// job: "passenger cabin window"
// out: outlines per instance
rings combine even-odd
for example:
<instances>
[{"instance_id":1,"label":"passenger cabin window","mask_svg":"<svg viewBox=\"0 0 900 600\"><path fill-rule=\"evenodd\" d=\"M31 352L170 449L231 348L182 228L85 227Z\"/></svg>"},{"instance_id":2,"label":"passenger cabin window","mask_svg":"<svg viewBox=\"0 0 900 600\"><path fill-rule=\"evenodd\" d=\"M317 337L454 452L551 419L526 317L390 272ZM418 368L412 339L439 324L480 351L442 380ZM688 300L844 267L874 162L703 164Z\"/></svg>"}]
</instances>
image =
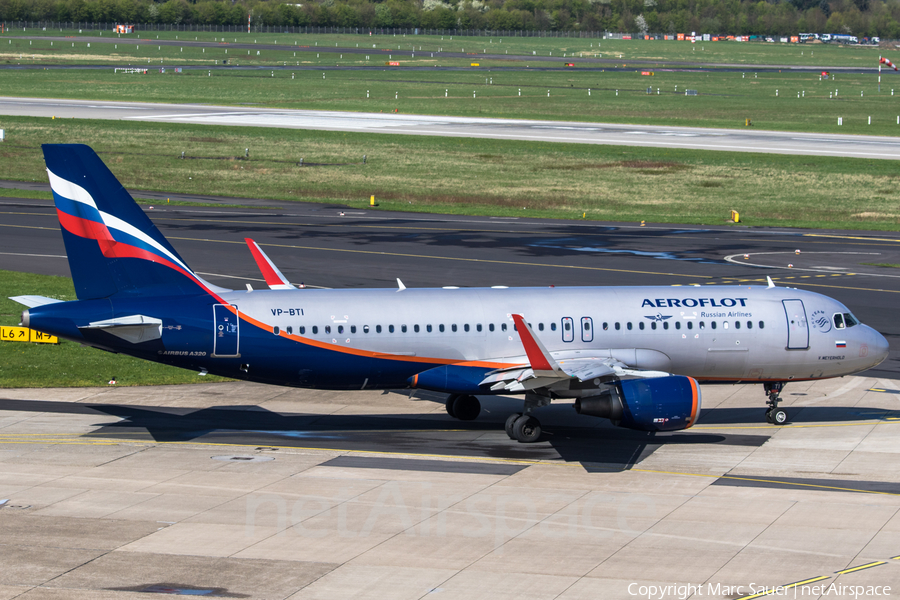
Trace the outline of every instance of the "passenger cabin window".
<instances>
[{"instance_id":1,"label":"passenger cabin window","mask_svg":"<svg viewBox=\"0 0 900 600\"><path fill-rule=\"evenodd\" d=\"M505 323L501 324L501 331L507 331L507 325L508 324Z\"/></svg>"},{"instance_id":2,"label":"passenger cabin window","mask_svg":"<svg viewBox=\"0 0 900 600\"><path fill-rule=\"evenodd\" d=\"M420 331L420 326L417 324L416 324L413 326L414 332L419 333Z\"/></svg>"},{"instance_id":3,"label":"passenger cabin window","mask_svg":"<svg viewBox=\"0 0 900 600\"><path fill-rule=\"evenodd\" d=\"M557 327L556 323L554 322L550 324L550 327L551 331L556 331Z\"/></svg>"},{"instance_id":4,"label":"passenger cabin window","mask_svg":"<svg viewBox=\"0 0 900 600\"><path fill-rule=\"evenodd\" d=\"M395 328L393 324L392 324L388 326L388 330L390 333L394 333L395 332Z\"/></svg>"},{"instance_id":5,"label":"passenger cabin window","mask_svg":"<svg viewBox=\"0 0 900 600\"><path fill-rule=\"evenodd\" d=\"M759 321L758 324L759 329L764 329L764 323L763 321Z\"/></svg>"},{"instance_id":6,"label":"passenger cabin window","mask_svg":"<svg viewBox=\"0 0 900 600\"><path fill-rule=\"evenodd\" d=\"M681 328L681 323L680 321L676 321L675 324L675 328L676 330L680 330Z\"/></svg>"},{"instance_id":7,"label":"passenger cabin window","mask_svg":"<svg viewBox=\"0 0 900 600\"><path fill-rule=\"evenodd\" d=\"M663 324L663 328L664 330L668 330L669 328L669 323L668 321L664 321Z\"/></svg>"},{"instance_id":8,"label":"passenger cabin window","mask_svg":"<svg viewBox=\"0 0 900 600\"><path fill-rule=\"evenodd\" d=\"M604 322L602 326L602 327L604 331L608 330L608 322Z\"/></svg>"},{"instance_id":9,"label":"passenger cabin window","mask_svg":"<svg viewBox=\"0 0 900 600\"><path fill-rule=\"evenodd\" d=\"M357 327L354 325L353 324L350 328L350 332L353 334L355 334L357 331Z\"/></svg>"},{"instance_id":10,"label":"passenger cabin window","mask_svg":"<svg viewBox=\"0 0 900 600\"><path fill-rule=\"evenodd\" d=\"M280 331L280 330L279 326L275 326L274 325L273 330L274 335L279 335Z\"/></svg>"},{"instance_id":11,"label":"passenger cabin window","mask_svg":"<svg viewBox=\"0 0 900 600\"><path fill-rule=\"evenodd\" d=\"M382 331L382 326L380 325L376 325L376 333L381 333Z\"/></svg>"},{"instance_id":12,"label":"passenger cabin window","mask_svg":"<svg viewBox=\"0 0 900 600\"><path fill-rule=\"evenodd\" d=\"M329 325L324 327L324 331L326 334L330 334L331 332L331 326Z\"/></svg>"},{"instance_id":13,"label":"passenger cabin window","mask_svg":"<svg viewBox=\"0 0 900 600\"><path fill-rule=\"evenodd\" d=\"M746 326L747 324L747 329L752 329L753 325L752 321L747 321Z\"/></svg>"},{"instance_id":14,"label":"passenger cabin window","mask_svg":"<svg viewBox=\"0 0 900 600\"><path fill-rule=\"evenodd\" d=\"M693 330L693 323L692 321L688 321L687 324L687 329L691 330L692 328Z\"/></svg>"},{"instance_id":15,"label":"passenger cabin window","mask_svg":"<svg viewBox=\"0 0 900 600\"><path fill-rule=\"evenodd\" d=\"M406 333L407 331L407 325L403 324L405 325L401 325L401 331L402 333Z\"/></svg>"},{"instance_id":16,"label":"passenger cabin window","mask_svg":"<svg viewBox=\"0 0 900 600\"><path fill-rule=\"evenodd\" d=\"M318 326L312 326L311 331L312 329L312 334L318 334Z\"/></svg>"},{"instance_id":17,"label":"passenger cabin window","mask_svg":"<svg viewBox=\"0 0 900 600\"><path fill-rule=\"evenodd\" d=\"M621 328L621 326L619 322L616 322L615 325L615 330L619 331Z\"/></svg>"},{"instance_id":18,"label":"passenger cabin window","mask_svg":"<svg viewBox=\"0 0 900 600\"><path fill-rule=\"evenodd\" d=\"M639 322L639 326L638 324L640 330L644 330L645 328L645 323L643 322Z\"/></svg>"},{"instance_id":19,"label":"passenger cabin window","mask_svg":"<svg viewBox=\"0 0 900 600\"><path fill-rule=\"evenodd\" d=\"M657 328L657 324L654 320L652 323L651 321L651 328L652 330L656 330Z\"/></svg>"},{"instance_id":20,"label":"passenger cabin window","mask_svg":"<svg viewBox=\"0 0 900 600\"><path fill-rule=\"evenodd\" d=\"M426 325L426 331L430 333L432 332L432 328L433 329L431 324L427 324L429 325Z\"/></svg>"},{"instance_id":21,"label":"passenger cabin window","mask_svg":"<svg viewBox=\"0 0 900 600\"><path fill-rule=\"evenodd\" d=\"M539 323L538 328L541 331L545 330L544 329L544 325L543 323Z\"/></svg>"},{"instance_id":22,"label":"passenger cabin window","mask_svg":"<svg viewBox=\"0 0 900 600\"><path fill-rule=\"evenodd\" d=\"M490 323L488 326L489 331L491 332L495 331L495 327L493 323Z\"/></svg>"},{"instance_id":23,"label":"passenger cabin window","mask_svg":"<svg viewBox=\"0 0 900 600\"><path fill-rule=\"evenodd\" d=\"M735 329L740 329L741 327L741 323L738 321L736 321L735 324Z\"/></svg>"},{"instance_id":24,"label":"passenger cabin window","mask_svg":"<svg viewBox=\"0 0 900 600\"><path fill-rule=\"evenodd\" d=\"M704 321L700 321L699 324L699 328L701 329L705 329L705 323Z\"/></svg>"},{"instance_id":25,"label":"passenger cabin window","mask_svg":"<svg viewBox=\"0 0 900 600\"><path fill-rule=\"evenodd\" d=\"M444 324L439 324L438 328L440 332L444 332L445 331L445 327Z\"/></svg>"},{"instance_id":26,"label":"passenger cabin window","mask_svg":"<svg viewBox=\"0 0 900 600\"><path fill-rule=\"evenodd\" d=\"M626 326L627 330L632 330L633 327L631 322L627 322Z\"/></svg>"},{"instance_id":27,"label":"passenger cabin window","mask_svg":"<svg viewBox=\"0 0 900 600\"><path fill-rule=\"evenodd\" d=\"M299 332L301 335L305 334L305 326L300 326L299 328Z\"/></svg>"},{"instance_id":28,"label":"passenger cabin window","mask_svg":"<svg viewBox=\"0 0 900 600\"><path fill-rule=\"evenodd\" d=\"M482 332L482 323L481 325L480 323L476 325L476 331L478 332Z\"/></svg>"},{"instance_id":29,"label":"passenger cabin window","mask_svg":"<svg viewBox=\"0 0 900 600\"><path fill-rule=\"evenodd\" d=\"M286 329L286 333L288 334L292 334L292 328L293 327L289 326Z\"/></svg>"},{"instance_id":30,"label":"passenger cabin window","mask_svg":"<svg viewBox=\"0 0 900 600\"><path fill-rule=\"evenodd\" d=\"M339 334L343 334L344 330L344 329L343 325L339 325L337 328Z\"/></svg>"},{"instance_id":31,"label":"passenger cabin window","mask_svg":"<svg viewBox=\"0 0 900 600\"><path fill-rule=\"evenodd\" d=\"M364 325L363 328L363 333L368 334L370 330L370 328L368 325Z\"/></svg>"},{"instance_id":32,"label":"passenger cabin window","mask_svg":"<svg viewBox=\"0 0 900 600\"><path fill-rule=\"evenodd\" d=\"M464 324L464 326L463 327L465 332L469 332L470 331L470 327L469 324Z\"/></svg>"},{"instance_id":33,"label":"passenger cabin window","mask_svg":"<svg viewBox=\"0 0 900 600\"><path fill-rule=\"evenodd\" d=\"M451 327L452 332L456 332L457 330L457 326L456 324L452 324Z\"/></svg>"},{"instance_id":34,"label":"passenger cabin window","mask_svg":"<svg viewBox=\"0 0 900 600\"><path fill-rule=\"evenodd\" d=\"M712 329L716 329L717 327L717 322L713 321L711 323L711 327Z\"/></svg>"}]
</instances>

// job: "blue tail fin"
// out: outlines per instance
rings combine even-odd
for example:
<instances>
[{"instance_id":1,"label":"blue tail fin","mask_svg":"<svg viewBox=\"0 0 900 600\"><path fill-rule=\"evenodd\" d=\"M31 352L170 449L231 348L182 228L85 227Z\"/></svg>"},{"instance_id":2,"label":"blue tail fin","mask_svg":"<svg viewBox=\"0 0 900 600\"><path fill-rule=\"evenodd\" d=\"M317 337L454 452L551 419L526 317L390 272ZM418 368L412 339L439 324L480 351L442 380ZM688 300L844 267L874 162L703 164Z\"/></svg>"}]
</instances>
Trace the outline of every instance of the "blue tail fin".
<instances>
[{"instance_id":1,"label":"blue tail fin","mask_svg":"<svg viewBox=\"0 0 900 600\"><path fill-rule=\"evenodd\" d=\"M92 149L86 145L46 144L42 146L75 288L79 299L97 299L119 294L163 295L197 294L210 291L211 286L196 276Z\"/></svg>"}]
</instances>

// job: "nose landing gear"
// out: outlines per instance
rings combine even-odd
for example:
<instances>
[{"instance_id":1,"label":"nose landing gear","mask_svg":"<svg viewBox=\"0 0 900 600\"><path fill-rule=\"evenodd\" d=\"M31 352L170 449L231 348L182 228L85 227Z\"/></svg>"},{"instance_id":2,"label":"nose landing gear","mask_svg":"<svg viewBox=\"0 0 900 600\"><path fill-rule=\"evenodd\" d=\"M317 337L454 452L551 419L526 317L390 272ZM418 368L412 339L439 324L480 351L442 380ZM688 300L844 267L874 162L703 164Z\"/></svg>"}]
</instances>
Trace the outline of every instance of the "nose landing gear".
<instances>
[{"instance_id":1,"label":"nose landing gear","mask_svg":"<svg viewBox=\"0 0 900 600\"><path fill-rule=\"evenodd\" d=\"M766 421L771 424L780 425L784 425L788 420L788 415L785 409L777 407L780 401L780 394L784 386L784 382L766 382L764 385L764 390L768 397L766 415Z\"/></svg>"}]
</instances>

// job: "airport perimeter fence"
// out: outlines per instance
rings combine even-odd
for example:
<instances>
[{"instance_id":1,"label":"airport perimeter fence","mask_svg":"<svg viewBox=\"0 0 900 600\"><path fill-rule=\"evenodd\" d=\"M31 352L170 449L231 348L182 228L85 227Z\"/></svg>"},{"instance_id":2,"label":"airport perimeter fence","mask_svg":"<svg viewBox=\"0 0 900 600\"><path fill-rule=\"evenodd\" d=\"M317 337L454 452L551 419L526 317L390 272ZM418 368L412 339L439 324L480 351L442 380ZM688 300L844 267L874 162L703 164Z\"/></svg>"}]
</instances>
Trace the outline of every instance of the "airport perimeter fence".
<instances>
[{"instance_id":1,"label":"airport perimeter fence","mask_svg":"<svg viewBox=\"0 0 900 600\"><path fill-rule=\"evenodd\" d=\"M321 34L424 35L489 37L583 38L599 39L612 38L620 39L628 34L606 32L566 31L492 30L403 28L360 28L302 26L275 26L251 25L250 33ZM247 25L210 25L196 24L128 23L134 26L134 33L171 31L181 32L247 33ZM5 30L24 29L50 30L55 29L91 31L112 31L117 23L57 22L10 21L5 23Z\"/></svg>"}]
</instances>

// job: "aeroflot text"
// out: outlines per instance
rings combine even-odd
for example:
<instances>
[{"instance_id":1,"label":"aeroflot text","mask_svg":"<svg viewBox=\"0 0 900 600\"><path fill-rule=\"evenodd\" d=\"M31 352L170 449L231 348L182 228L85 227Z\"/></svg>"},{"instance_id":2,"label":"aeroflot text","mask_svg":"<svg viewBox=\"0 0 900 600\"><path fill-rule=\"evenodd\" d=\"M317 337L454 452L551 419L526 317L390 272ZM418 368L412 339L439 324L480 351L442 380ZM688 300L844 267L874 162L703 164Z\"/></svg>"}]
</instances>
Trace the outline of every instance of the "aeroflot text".
<instances>
[{"instance_id":1,"label":"aeroflot text","mask_svg":"<svg viewBox=\"0 0 900 600\"><path fill-rule=\"evenodd\" d=\"M835 583L811 585L767 586L754 584L735 586L724 585L719 583L693 584L645 585L632 582L628 587L629 595L655 600L662 600L668 598L676 598L683 600L693 596L709 596L713 597L730 596L759 595L796 598L808 597L815 598L831 596L857 599L891 595L891 586L881 586L844 585Z\"/></svg>"},{"instance_id":2,"label":"aeroflot text","mask_svg":"<svg viewBox=\"0 0 900 600\"><path fill-rule=\"evenodd\" d=\"M734 307L739 304L742 307L746 307L747 298L722 298L718 299L714 298L692 298L674 299L669 298L665 299L643 299L642 308L647 307L659 308L676 307L684 307L689 308L698 307Z\"/></svg>"}]
</instances>

